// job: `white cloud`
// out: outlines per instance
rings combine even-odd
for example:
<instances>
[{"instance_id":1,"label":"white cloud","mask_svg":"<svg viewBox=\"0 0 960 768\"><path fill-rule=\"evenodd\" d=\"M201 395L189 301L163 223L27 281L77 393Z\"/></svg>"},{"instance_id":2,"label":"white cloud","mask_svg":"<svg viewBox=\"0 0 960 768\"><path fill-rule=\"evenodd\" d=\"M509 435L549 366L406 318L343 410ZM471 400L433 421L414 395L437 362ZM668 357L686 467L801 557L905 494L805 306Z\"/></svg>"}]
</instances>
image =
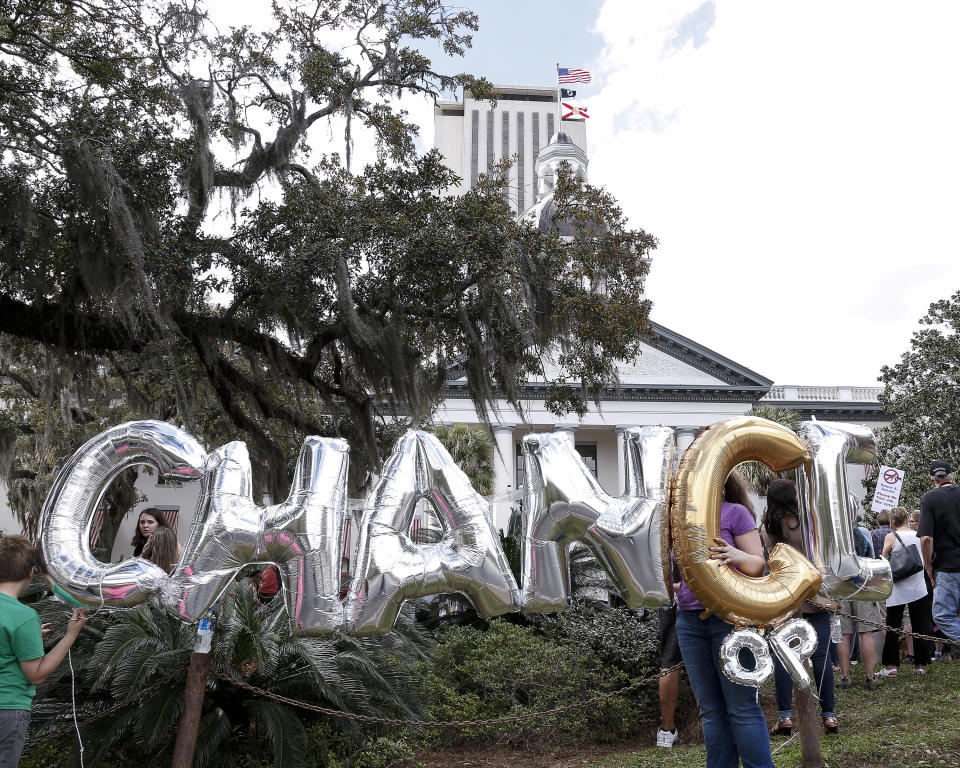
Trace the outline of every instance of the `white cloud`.
<instances>
[{"instance_id":1,"label":"white cloud","mask_svg":"<svg viewBox=\"0 0 960 768\"><path fill-rule=\"evenodd\" d=\"M656 320L782 383L870 384L882 365L897 362L927 305L960 289L960 191L960 113L954 85L960 57L954 40L960 5L949 3L815 2L645 2L608 0L596 21L606 45L593 70L602 89L591 100L590 179L614 192L633 222L661 238L649 284Z\"/></svg>"}]
</instances>

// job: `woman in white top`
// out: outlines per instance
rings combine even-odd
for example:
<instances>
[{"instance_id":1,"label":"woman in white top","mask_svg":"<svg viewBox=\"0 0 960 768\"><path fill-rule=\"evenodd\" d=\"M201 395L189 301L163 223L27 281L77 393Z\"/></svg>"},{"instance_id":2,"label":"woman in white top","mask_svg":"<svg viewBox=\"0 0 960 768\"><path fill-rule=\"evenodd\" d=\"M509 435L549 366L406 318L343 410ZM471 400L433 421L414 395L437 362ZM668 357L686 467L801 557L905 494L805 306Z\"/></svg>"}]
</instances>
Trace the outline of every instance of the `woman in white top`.
<instances>
[{"instance_id":1,"label":"woman in white top","mask_svg":"<svg viewBox=\"0 0 960 768\"><path fill-rule=\"evenodd\" d=\"M926 574L922 571L894 583L891 596L887 601L887 625L900 630L903 622L904 606L908 607L913 631L927 635L933 633L932 608L932 596L925 579ZM915 531L909 526L907 510L898 506L891 513L892 532L885 537L882 555L889 558L890 553L905 546L914 546L921 555L920 542ZM882 662L885 668L878 674L882 677L896 677L899 664L899 634L888 630L882 653ZM925 666L930 663L932 655L932 643L927 639L914 638L914 671L921 675L925 674Z\"/></svg>"}]
</instances>

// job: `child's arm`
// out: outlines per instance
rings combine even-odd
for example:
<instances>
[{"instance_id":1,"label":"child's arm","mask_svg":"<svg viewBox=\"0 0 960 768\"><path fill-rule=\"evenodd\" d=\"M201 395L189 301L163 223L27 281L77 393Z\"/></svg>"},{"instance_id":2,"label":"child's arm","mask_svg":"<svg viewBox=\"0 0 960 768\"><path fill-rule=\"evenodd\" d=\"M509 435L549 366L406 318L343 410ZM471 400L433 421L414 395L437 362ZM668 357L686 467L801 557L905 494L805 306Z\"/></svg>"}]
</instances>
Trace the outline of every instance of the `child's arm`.
<instances>
[{"instance_id":1,"label":"child's arm","mask_svg":"<svg viewBox=\"0 0 960 768\"><path fill-rule=\"evenodd\" d=\"M66 633L59 643L44 656L20 663L21 668L28 682L33 685L38 685L44 682L57 668L61 664L77 637L86 620L85 612L75 609L68 625Z\"/></svg>"}]
</instances>

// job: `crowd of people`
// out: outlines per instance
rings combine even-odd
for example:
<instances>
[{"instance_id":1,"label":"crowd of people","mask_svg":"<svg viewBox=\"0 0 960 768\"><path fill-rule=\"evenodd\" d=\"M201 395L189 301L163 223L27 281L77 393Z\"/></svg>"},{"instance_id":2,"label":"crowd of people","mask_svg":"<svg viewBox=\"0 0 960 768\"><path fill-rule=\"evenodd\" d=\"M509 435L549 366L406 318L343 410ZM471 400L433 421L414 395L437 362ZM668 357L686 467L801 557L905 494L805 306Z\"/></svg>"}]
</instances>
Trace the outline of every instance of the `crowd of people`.
<instances>
[{"instance_id":1,"label":"crowd of people","mask_svg":"<svg viewBox=\"0 0 960 768\"><path fill-rule=\"evenodd\" d=\"M841 623L841 642L831 641L831 612L806 603L798 614L813 625L818 643L811 661L824 732L839 733L835 687L850 688L853 650L858 643L866 688L873 691L898 674L904 656L899 629L942 639L906 636L905 658L921 676L934 658L952 659L952 645L960 642L960 489L954 483L954 470L948 462L937 460L930 464L930 481L934 487L922 497L920 509L909 513L904 507L880 511L877 530L869 531L860 524L853 529L857 556L908 559L894 553L910 547L917 568L904 568L894 579L892 593L885 602L845 600L838 607ZM752 688L732 683L722 672L718 646L734 626L712 615L701 619L702 606L674 569L675 604L660 609L661 668L666 672L660 679L661 722L657 734L657 747L672 748L678 741L676 713L680 687L680 669L674 669L682 660L699 709L709 768L773 768L766 719ZM754 577L764 572L766 555L778 543L802 549L797 489L792 481L779 479L770 484L766 499L767 505L758 528L746 487L735 471L727 478L720 518L720 535L710 549L711 557ZM793 679L779 661L775 661L777 719L769 734L789 734L793 728ZM879 671L874 636L882 637ZM877 631L877 624L891 629Z\"/></svg>"}]
</instances>

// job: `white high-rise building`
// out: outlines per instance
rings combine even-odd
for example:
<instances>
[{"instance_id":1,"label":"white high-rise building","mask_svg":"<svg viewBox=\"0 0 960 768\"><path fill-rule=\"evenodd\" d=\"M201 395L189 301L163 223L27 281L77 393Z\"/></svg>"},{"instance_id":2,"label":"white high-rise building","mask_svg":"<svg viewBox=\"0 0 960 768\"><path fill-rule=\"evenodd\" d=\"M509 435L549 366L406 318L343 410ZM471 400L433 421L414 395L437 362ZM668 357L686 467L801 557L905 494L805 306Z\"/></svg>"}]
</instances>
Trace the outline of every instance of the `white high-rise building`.
<instances>
[{"instance_id":1,"label":"white high-rise building","mask_svg":"<svg viewBox=\"0 0 960 768\"><path fill-rule=\"evenodd\" d=\"M449 194L461 194L475 186L479 176L493 164L505 158L513 160L507 192L513 208L519 215L537 201L537 178L535 166L540 151L548 145L552 136L561 128L557 108L557 88L496 85L496 90L501 94L495 106L489 100L475 100L471 92L466 90L462 101L438 101L435 107L435 146L462 180L460 185L449 190ZM562 120L562 130L576 146L587 152L585 120Z\"/></svg>"}]
</instances>

